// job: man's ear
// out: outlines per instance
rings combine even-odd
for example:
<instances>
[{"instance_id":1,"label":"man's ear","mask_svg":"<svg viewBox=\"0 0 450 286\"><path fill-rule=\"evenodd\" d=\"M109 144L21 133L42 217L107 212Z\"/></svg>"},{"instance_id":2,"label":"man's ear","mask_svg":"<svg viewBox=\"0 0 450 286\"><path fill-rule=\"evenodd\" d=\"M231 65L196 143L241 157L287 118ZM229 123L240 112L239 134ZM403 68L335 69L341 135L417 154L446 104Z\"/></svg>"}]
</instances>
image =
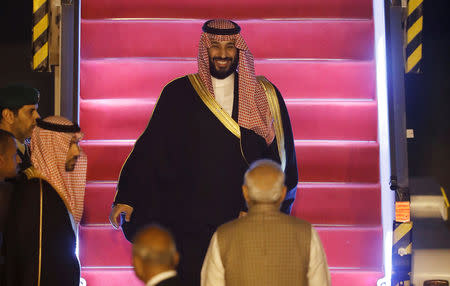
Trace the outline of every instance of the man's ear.
<instances>
[{"instance_id":1,"label":"man's ear","mask_svg":"<svg viewBox=\"0 0 450 286\"><path fill-rule=\"evenodd\" d=\"M285 185L282 190L282 191L281 195L278 201L278 203L279 203L281 204L284 200L286 196L287 188Z\"/></svg>"},{"instance_id":2,"label":"man's ear","mask_svg":"<svg viewBox=\"0 0 450 286\"><path fill-rule=\"evenodd\" d=\"M3 156L4 155L0 155L0 166L3 166L5 162L5 160Z\"/></svg>"},{"instance_id":3,"label":"man's ear","mask_svg":"<svg viewBox=\"0 0 450 286\"><path fill-rule=\"evenodd\" d=\"M132 259L132 263L137 277L141 279L144 277L142 275L143 271L143 265L142 260L138 257L134 255L133 255Z\"/></svg>"},{"instance_id":4,"label":"man's ear","mask_svg":"<svg viewBox=\"0 0 450 286\"><path fill-rule=\"evenodd\" d=\"M178 252L177 251L174 255L173 260L174 265L172 265L176 268L178 266L180 258L180 256Z\"/></svg>"},{"instance_id":5,"label":"man's ear","mask_svg":"<svg viewBox=\"0 0 450 286\"><path fill-rule=\"evenodd\" d=\"M2 116L3 120L7 122L9 124L13 124L15 119L14 112L11 110L7 108L4 108L2 111Z\"/></svg>"},{"instance_id":6,"label":"man's ear","mask_svg":"<svg viewBox=\"0 0 450 286\"><path fill-rule=\"evenodd\" d=\"M248 192L248 187L245 185L243 185L242 188L244 198L248 204L250 201L250 200Z\"/></svg>"}]
</instances>

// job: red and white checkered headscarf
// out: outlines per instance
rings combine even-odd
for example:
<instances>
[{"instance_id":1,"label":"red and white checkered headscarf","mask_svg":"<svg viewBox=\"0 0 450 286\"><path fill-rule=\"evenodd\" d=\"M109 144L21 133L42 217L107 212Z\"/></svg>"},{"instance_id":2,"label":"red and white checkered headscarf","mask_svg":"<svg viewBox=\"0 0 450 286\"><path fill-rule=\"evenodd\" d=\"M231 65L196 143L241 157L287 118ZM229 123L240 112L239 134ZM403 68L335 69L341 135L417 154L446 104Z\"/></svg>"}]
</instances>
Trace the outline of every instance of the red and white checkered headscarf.
<instances>
[{"instance_id":1,"label":"red and white checkered headscarf","mask_svg":"<svg viewBox=\"0 0 450 286\"><path fill-rule=\"evenodd\" d=\"M214 97L214 93L209 66L209 61L208 50L211 46L211 41L234 41L235 45L239 52L239 60L237 70L239 77L239 105L238 124L243 127L252 130L256 133L264 138L268 145L273 141L275 134L273 126L273 120L264 90L257 81L255 74L254 63L254 59L245 42L241 35L238 33L231 35L220 35L203 32L200 37L198 60L198 72L203 83ZM233 29L238 25L228 20L218 19L216 20L208 21L207 27L218 29Z\"/></svg>"},{"instance_id":2,"label":"red and white checkered headscarf","mask_svg":"<svg viewBox=\"0 0 450 286\"><path fill-rule=\"evenodd\" d=\"M36 126L33 131L31 139L31 156L32 164L46 179L56 190L66 204L76 223L80 222L83 212L87 165L87 157L80 149L80 155L73 171L67 172L65 168L66 159L71 140L74 135L81 139L83 133L60 132L46 129ZM44 119L43 122L47 122L53 124L67 126L72 126L75 124L65 118L57 116L51 116Z\"/></svg>"}]
</instances>

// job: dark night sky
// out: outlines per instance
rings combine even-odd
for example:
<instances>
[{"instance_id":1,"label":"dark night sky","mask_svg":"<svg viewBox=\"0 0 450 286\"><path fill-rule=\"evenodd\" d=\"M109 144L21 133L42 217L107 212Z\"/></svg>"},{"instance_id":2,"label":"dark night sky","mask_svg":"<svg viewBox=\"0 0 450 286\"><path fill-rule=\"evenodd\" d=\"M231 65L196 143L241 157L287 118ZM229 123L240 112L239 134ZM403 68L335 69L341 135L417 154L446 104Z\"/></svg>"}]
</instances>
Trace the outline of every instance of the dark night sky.
<instances>
[{"instance_id":1,"label":"dark night sky","mask_svg":"<svg viewBox=\"0 0 450 286\"><path fill-rule=\"evenodd\" d=\"M32 72L30 64L31 60L32 2L32 0L4 0L0 12L0 24L2 28L2 35L0 38L0 53L1 57L0 66L0 87L12 82L24 82L39 89L41 93L41 99L39 109L39 113L43 116L52 115L54 102L53 96L53 76L49 73L38 73Z\"/></svg>"}]
</instances>

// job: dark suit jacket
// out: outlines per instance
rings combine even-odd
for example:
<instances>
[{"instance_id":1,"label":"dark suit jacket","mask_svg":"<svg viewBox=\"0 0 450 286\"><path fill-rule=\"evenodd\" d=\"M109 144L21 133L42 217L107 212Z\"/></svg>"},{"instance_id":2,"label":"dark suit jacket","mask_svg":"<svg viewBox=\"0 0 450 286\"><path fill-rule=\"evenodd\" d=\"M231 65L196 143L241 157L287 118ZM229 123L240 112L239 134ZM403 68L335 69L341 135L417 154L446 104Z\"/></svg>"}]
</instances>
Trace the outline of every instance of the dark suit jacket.
<instances>
[{"instance_id":1,"label":"dark suit jacket","mask_svg":"<svg viewBox=\"0 0 450 286\"><path fill-rule=\"evenodd\" d=\"M4 232L6 228L7 219L8 211L10 203L10 199L13 191L13 187L12 184L5 182L0 182L0 285L4 285L6 283L5 278L5 250L6 252L4 240L5 236Z\"/></svg>"},{"instance_id":2,"label":"dark suit jacket","mask_svg":"<svg viewBox=\"0 0 450 286\"><path fill-rule=\"evenodd\" d=\"M175 276L168 279L162 281L155 286L181 286L183 285L179 277L177 276Z\"/></svg>"}]
</instances>

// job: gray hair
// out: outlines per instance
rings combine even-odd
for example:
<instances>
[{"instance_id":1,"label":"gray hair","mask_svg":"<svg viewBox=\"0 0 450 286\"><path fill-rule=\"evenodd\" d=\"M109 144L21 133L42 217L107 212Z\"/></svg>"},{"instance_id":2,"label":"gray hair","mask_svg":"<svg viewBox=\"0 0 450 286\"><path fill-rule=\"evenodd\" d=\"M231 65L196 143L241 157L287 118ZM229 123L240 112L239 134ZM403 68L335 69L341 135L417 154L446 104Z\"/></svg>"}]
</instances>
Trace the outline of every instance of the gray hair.
<instances>
[{"instance_id":1,"label":"gray hair","mask_svg":"<svg viewBox=\"0 0 450 286\"><path fill-rule=\"evenodd\" d=\"M132 248L133 255L138 257L142 259L145 263L159 265L172 266L174 263L174 257L177 252L174 239L171 233L167 229L155 224L153 224L141 230L136 236ZM165 249L155 249L150 245L146 244L145 242L141 242L136 238L140 235L152 228L157 229L166 235L169 240L169 247Z\"/></svg>"},{"instance_id":2,"label":"gray hair","mask_svg":"<svg viewBox=\"0 0 450 286\"><path fill-rule=\"evenodd\" d=\"M143 246L139 245L133 245L133 255L134 255L141 258L145 263L170 266L173 265L174 261L174 256L176 252L176 248L172 247L163 251L159 251L151 250Z\"/></svg>"},{"instance_id":3,"label":"gray hair","mask_svg":"<svg viewBox=\"0 0 450 286\"><path fill-rule=\"evenodd\" d=\"M284 186L285 176L280 165L272 160L264 159L262 160L258 160L251 164L244 176L244 184L248 189L248 194L251 201L258 203L274 203L278 201L282 195L282 191ZM276 177L272 180L268 180L263 183L258 181L254 178L256 172L263 169L267 169L265 170L271 172Z\"/></svg>"}]
</instances>

